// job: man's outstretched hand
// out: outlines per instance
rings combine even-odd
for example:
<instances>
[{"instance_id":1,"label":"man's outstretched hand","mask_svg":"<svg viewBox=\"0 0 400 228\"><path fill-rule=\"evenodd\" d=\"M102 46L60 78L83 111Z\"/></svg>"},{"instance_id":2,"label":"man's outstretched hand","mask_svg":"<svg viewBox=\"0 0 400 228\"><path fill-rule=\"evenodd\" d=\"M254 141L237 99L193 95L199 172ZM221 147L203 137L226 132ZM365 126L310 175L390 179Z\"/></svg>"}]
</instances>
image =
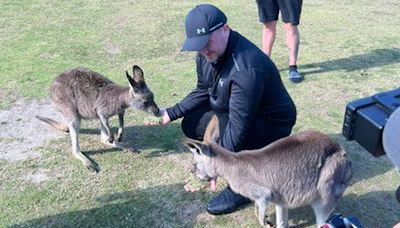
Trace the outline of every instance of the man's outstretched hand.
<instances>
[{"instance_id":1,"label":"man's outstretched hand","mask_svg":"<svg viewBox=\"0 0 400 228\"><path fill-rule=\"evenodd\" d=\"M159 125L166 125L170 123L171 121L170 117L169 117L168 113L165 108L161 108L163 109L160 109L160 116L158 117L151 117L147 118L144 122L144 124L148 126Z\"/></svg>"}]
</instances>

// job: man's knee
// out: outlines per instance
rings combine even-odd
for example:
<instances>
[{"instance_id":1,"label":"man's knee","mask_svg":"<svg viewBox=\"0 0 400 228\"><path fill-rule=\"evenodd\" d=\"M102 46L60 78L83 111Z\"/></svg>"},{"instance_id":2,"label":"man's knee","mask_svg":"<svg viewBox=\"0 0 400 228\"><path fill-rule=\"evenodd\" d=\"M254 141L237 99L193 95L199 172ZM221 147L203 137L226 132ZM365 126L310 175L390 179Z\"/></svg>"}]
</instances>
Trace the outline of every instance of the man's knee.
<instances>
[{"instance_id":1,"label":"man's knee","mask_svg":"<svg viewBox=\"0 0 400 228\"><path fill-rule=\"evenodd\" d=\"M186 117L182 119L181 127L182 131L186 137L193 139L199 140L203 140L201 139L199 139L198 135L196 133L196 126L191 120L190 122L190 118L186 118Z\"/></svg>"},{"instance_id":2,"label":"man's knee","mask_svg":"<svg viewBox=\"0 0 400 228\"><path fill-rule=\"evenodd\" d=\"M292 33L298 33L298 27L297 25L293 25L293 24L289 22L290 23L284 23L284 25L283 25L286 31Z\"/></svg>"},{"instance_id":3,"label":"man's knee","mask_svg":"<svg viewBox=\"0 0 400 228\"><path fill-rule=\"evenodd\" d=\"M263 22L263 24L264 28L271 31L275 31L276 27L276 25L277 21L266 21L268 22Z\"/></svg>"},{"instance_id":4,"label":"man's knee","mask_svg":"<svg viewBox=\"0 0 400 228\"><path fill-rule=\"evenodd\" d=\"M182 130L186 137L198 140L203 140L203 135L204 137L205 130L213 114L213 112L207 108L200 108L191 113L187 115L183 118L181 126Z\"/></svg>"}]
</instances>

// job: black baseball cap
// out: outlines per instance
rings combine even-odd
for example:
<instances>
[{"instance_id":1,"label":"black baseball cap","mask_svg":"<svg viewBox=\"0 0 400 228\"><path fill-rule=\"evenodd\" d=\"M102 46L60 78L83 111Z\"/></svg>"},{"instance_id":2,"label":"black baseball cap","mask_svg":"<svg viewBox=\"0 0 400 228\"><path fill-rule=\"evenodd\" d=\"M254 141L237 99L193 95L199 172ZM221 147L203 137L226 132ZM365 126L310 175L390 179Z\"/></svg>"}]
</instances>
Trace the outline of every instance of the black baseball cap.
<instances>
[{"instance_id":1,"label":"black baseball cap","mask_svg":"<svg viewBox=\"0 0 400 228\"><path fill-rule=\"evenodd\" d=\"M185 22L186 35L186 39L182 47L182 51L198 51L202 49L207 43L210 37L212 32L223 26L227 21L225 14L218 8L210 4L200 4L190 10L186 17Z\"/></svg>"}]
</instances>

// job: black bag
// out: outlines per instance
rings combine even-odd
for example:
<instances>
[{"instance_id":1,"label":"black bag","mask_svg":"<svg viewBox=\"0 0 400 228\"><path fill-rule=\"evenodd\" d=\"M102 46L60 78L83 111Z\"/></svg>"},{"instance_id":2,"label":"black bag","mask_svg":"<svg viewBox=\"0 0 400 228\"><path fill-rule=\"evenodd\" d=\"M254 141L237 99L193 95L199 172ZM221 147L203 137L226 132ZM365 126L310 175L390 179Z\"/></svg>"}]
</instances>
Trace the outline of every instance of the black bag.
<instances>
[{"instance_id":1,"label":"black bag","mask_svg":"<svg viewBox=\"0 0 400 228\"><path fill-rule=\"evenodd\" d=\"M349 140L354 140L362 146L374 156L378 157L385 154L382 144L382 132L387 120L392 112L400 106L400 88L397 89L376 94L370 97L362 98L348 103L346 109L344 119L342 134Z\"/></svg>"}]
</instances>

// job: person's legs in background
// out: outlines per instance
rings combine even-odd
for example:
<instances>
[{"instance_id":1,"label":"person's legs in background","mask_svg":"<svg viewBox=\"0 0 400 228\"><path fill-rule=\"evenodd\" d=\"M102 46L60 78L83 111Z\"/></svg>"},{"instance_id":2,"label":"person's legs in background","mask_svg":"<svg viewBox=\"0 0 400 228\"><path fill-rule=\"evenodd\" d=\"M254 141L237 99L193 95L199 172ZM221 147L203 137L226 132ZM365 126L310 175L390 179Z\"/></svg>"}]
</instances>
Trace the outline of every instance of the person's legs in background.
<instances>
[{"instance_id":1,"label":"person's legs in background","mask_svg":"<svg viewBox=\"0 0 400 228\"><path fill-rule=\"evenodd\" d=\"M269 22L263 22L262 44L263 52L269 56L270 58L271 54L273 45L275 40L276 34L276 25L277 21L271 21Z\"/></svg>"},{"instance_id":2,"label":"person's legs in background","mask_svg":"<svg viewBox=\"0 0 400 228\"><path fill-rule=\"evenodd\" d=\"M275 40L276 34L276 24L278 19L279 11L279 6L277 0L256 0L258 11L259 17L259 21L263 24L262 39L262 49L264 53L270 57L271 57L272 48Z\"/></svg>"},{"instance_id":3,"label":"person's legs in background","mask_svg":"<svg viewBox=\"0 0 400 228\"><path fill-rule=\"evenodd\" d=\"M285 22L284 27L286 31L286 44L288 48L289 54L289 80L295 83L302 82L303 78L297 69L297 57L299 48L300 40L300 35L297 26L290 23L286 23Z\"/></svg>"},{"instance_id":4,"label":"person's legs in background","mask_svg":"<svg viewBox=\"0 0 400 228\"><path fill-rule=\"evenodd\" d=\"M297 26L293 25L290 23L286 23L285 22L284 27L286 31L286 42L289 52L289 65L296 65L297 63L297 57L299 48L300 38L299 32Z\"/></svg>"},{"instance_id":5,"label":"person's legs in background","mask_svg":"<svg viewBox=\"0 0 400 228\"><path fill-rule=\"evenodd\" d=\"M300 41L300 34L297 26L299 23L302 4L302 0L256 0L257 6L258 7L259 21L263 23L262 40L262 51L271 58L272 49L276 35L276 26L280 10L282 16L282 20L284 23L284 28L286 31L286 42L289 52L289 81L296 83L300 82L304 79L297 69L297 59Z\"/></svg>"},{"instance_id":6,"label":"person's legs in background","mask_svg":"<svg viewBox=\"0 0 400 228\"><path fill-rule=\"evenodd\" d=\"M294 83L299 83L304 79L297 69L297 60L300 43L300 36L298 26L300 22L300 18L302 6L302 0L278 0L279 6L282 16L282 20L284 23L284 28L286 32L286 43L289 53L289 74L288 76L290 81Z\"/></svg>"}]
</instances>

